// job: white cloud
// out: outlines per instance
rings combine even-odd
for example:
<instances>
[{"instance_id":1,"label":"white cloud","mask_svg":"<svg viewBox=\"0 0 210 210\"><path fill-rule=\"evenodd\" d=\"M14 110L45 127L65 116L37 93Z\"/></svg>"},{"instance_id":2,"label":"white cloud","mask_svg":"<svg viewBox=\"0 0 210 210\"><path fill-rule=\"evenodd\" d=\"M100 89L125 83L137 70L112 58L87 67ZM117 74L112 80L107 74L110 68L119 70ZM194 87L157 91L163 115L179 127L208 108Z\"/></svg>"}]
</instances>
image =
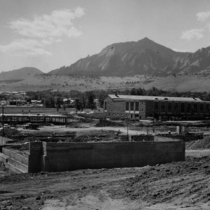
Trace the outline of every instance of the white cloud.
<instances>
[{"instance_id":1,"label":"white cloud","mask_svg":"<svg viewBox=\"0 0 210 210\"><path fill-rule=\"evenodd\" d=\"M25 19L22 18L14 21L10 22L9 27L19 34L23 38L17 39L8 44L4 46L0 46L0 52L7 52L13 55L25 56L30 55L28 56L34 55L32 56L39 55L51 55L51 53L43 49L46 45L51 45L55 42L61 42L63 36L70 38L80 36L82 33L74 26L73 21L74 19L82 17L85 13L83 8L78 7L72 11L68 9L58 10L53 11L50 15L34 16L33 20Z\"/></svg>"},{"instance_id":2,"label":"white cloud","mask_svg":"<svg viewBox=\"0 0 210 210\"><path fill-rule=\"evenodd\" d=\"M210 18L210 11L206 12L200 12L196 14L198 22L199 21L205 21Z\"/></svg>"},{"instance_id":3,"label":"white cloud","mask_svg":"<svg viewBox=\"0 0 210 210\"><path fill-rule=\"evenodd\" d=\"M79 7L72 11L68 9L60 10L53 11L50 15L36 16L35 16L33 20L23 19L16 20L11 22L10 24L10 28L15 30L19 34L27 37L40 38L59 37L63 36L72 37L80 36L81 32L77 29L74 26L72 20L82 17L85 14L83 9Z\"/></svg>"},{"instance_id":4,"label":"white cloud","mask_svg":"<svg viewBox=\"0 0 210 210\"><path fill-rule=\"evenodd\" d=\"M18 39L20 40L15 40L9 44L4 46L0 46L0 51L4 53L8 53L11 55L24 56L28 56L47 55L51 55L51 53L43 49L43 46L47 44L44 44L39 41L30 39Z\"/></svg>"},{"instance_id":5,"label":"white cloud","mask_svg":"<svg viewBox=\"0 0 210 210\"><path fill-rule=\"evenodd\" d=\"M203 34L205 30L203 29L190 29L192 30L185 31L183 32L180 38L183 39L185 39L189 41L195 38L196 39L198 40L203 38Z\"/></svg>"}]
</instances>

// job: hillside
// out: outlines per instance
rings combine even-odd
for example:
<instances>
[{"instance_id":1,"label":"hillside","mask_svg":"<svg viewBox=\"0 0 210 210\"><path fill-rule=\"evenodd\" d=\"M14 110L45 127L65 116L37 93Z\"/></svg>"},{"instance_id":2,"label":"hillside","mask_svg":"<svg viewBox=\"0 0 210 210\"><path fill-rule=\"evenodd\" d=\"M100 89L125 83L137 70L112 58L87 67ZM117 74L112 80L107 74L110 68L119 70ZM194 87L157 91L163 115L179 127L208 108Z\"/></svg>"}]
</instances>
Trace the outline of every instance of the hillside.
<instances>
[{"instance_id":1,"label":"hillside","mask_svg":"<svg viewBox=\"0 0 210 210\"><path fill-rule=\"evenodd\" d=\"M44 73L43 72L36 68L32 67L26 67L18 69L17 69L5 72L1 72L0 75L0 81L9 80L23 80L35 75L40 74Z\"/></svg>"},{"instance_id":2,"label":"hillside","mask_svg":"<svg viewBox=\"0 0 210 210\"><path fill-rule=\"evenodd\" d=\"M147 38L145 38L137 42L116 43L108 46L99 53L79 60L75 63L67 67L62 67L52 71L48 73L53 74L77 74L88 75L123 76L146 75L155 75L164 76L169 74L173 71L176 66L176 70L181 67L184 59L190 54L188 53L176 52L168 48L154 42Z\"/></svg>"},{"instance_id":3,"label":"hillside","mask_svg":"<svg viewBox=\"0 0 210 210\"><path fill-rule=\"evenodd\" d=\"M210 92L210 76L204 75L173 75L166 77L165 77L147 84L144 87L147 89L151 89L149 88L155 87L159 89L171 91L179 91L184 92L188 91L197 92L202 92L207 91L205 92Z\"/></svg>"},{"instance_id":4,"label":"hillside","mask_svg":"<svg viewBox=\"0 0 210 210\"><path fill-rule=\"evenodd\" d=\"M127 77L97 77L99 78L93 77L81 76L61 75L57 75L41 74L39 75L32 76L24 80L15 82L9 84L5 82L0 82L0 91L29 91L45 90L54 89L61 91L77 90L82 92L90 90L109 89L130 89L136 87L143 86L144 84L153 80L150 76L149 78L143 76Z\"/></svg>"},{"instance_id":5,"label":"hillside","mask_svg":"<svg viewBox=\"0 0 210 210\"><path fill-rule=\"evenodd\" d=\"M77 76L65 75L57 75L39 74L41 75L32 76L24 80L19 81L10 83L6 82L0 82L0 91L33 91L55 89L60 91L64 91L77 90L82 92L92 90L109 90L107 89L115 90L117 89L122 90L136 88L140 88L150 89L154 87L164 90L173 91L179 91L184 92L188 91L197 92L210 92L210 76L206 75L171 75L167 77L158 78L156 77L147 77L138 75L134 76L120 77L112 76L114 77L104 77L106 76L98 77Z\"/></svg>"}]
</instances>

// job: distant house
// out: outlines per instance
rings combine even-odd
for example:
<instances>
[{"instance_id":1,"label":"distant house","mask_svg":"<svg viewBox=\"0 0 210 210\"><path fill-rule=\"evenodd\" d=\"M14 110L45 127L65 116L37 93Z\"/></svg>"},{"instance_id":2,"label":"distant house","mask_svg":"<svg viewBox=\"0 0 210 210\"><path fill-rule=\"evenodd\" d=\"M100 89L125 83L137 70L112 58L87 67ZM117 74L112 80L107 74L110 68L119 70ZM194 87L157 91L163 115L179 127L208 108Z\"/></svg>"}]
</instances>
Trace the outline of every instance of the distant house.
<instances>
[{"instance_id":1,"label":"distant house","mask_svg":"<svg viewBox=\"0 0 210 210\"><path fill-rule=\"evenodd\" d=\"M43 106L42 101L40 100L31 100L31 105L36 106Z\"/></svg>"},{"instance_id":2,"label":"distant house","mask_svg":"<svg viewBox=\"0 0 210 210\"><path fill-rule=\"evenodd\" d=\"M75 104L75 100L70 98L64 98L63 100L64 104L68 105L66 106L70 105L68 106L74 106Z\"/></svg>"},{"instance_id":3,"label":"distant house","mask_svg":"<svg viewBox=\"0 0 210 210\"><path fill-rule=\"evenodd\" d=\"M20 99L16 100L9 100L9 105L19 106L26 105L27 104L26 100L23 100Z\"/></svg>"}]
</instances>

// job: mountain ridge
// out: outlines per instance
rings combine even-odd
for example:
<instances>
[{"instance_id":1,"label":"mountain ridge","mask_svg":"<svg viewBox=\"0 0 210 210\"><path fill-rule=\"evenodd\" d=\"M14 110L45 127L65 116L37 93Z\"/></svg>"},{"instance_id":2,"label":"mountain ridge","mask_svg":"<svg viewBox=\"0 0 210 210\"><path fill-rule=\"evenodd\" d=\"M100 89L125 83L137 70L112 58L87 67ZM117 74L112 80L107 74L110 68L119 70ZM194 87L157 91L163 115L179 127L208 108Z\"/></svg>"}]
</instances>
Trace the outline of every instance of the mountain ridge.
<instances>
[{"instance_id":1,"label":"mountain ridge","mask_svg":"<svg viewBox=\"0 0 210 210\"><path fill-rule=\"evenodd\" d=\"M74 63L69 66L65 66L58 69L53 70L48 73L53 74L65 74L69 75L78 74L84 75L105 76L132 76L136 75L159 76L167 76L171 74L176 74L181 73L181 74L201 72L204 71L210 71L210 47L202 48L193 53L194 52L178 52L171 49L155 42L146 37L138 41L115 43L111 44L104 48L97 54L80 59Z\"/></svg>"},{"instance_id":2,"label":"mountain ridge","mask_svg":"<svg viewBox=\"0 0 210 210\"><path fill-rule=\"evenodd\" d=\"M44 73L40 70L34 67L23 67L23 68L12 70L4 72L4 71L0 73L0 81L9 80L23 80L35 75L39 74L43 74Z\"/></svg>"},{"instance_id":3,"label":"mountain ridge","mask_svg":"<svg viewBox=\"0 0 210 210\"><path fill-rule=\"evenodd\" d=\"M116 43L109 45L103 49L97 54L80 59L76 62L69 66L54 70L53 70L48 73L53 74L76 74L81 73L97 75L102 76L128 76L137 74L148 75L160 75L162 76L167 75L167 71L169 68L173 69L174 63L179 61L188 56L189 52L176 52L169 48L163 46L153 41L146 37L143 39L136 42L132 42Z\"/></svg>"}]
</instances>

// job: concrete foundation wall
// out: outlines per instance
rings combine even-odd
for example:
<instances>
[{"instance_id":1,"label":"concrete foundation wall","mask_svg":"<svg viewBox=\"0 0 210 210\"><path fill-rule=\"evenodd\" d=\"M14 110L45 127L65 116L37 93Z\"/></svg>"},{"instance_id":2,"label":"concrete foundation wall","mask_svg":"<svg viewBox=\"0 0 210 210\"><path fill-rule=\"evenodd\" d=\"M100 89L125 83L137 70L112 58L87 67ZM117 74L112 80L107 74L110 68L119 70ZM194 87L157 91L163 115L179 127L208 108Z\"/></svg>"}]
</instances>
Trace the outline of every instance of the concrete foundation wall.
<instances>
[{"instance_id":1,"label":"concrete foundation wall","mask_svg":"<svg viewBox=\"0 0 210 210\"><path fill-rule=\"evenodd\" d=\"M39 153L39 151L37 142L33 143L30 143L29 172L37 172L41 170L45 171L61 171L93 168L91 169L103 168L126 167L139 167L147 165L152 165L171 162L174 161L183 161L185 158L185 146L184 142L178 141L180 142L123 142L101 143L49 143L43 142L41 148ZM41 166L41 169L39 167L35 168L33 166ZM42 153L42 155L38 154Z\"/></svg>"}]
</instances>

